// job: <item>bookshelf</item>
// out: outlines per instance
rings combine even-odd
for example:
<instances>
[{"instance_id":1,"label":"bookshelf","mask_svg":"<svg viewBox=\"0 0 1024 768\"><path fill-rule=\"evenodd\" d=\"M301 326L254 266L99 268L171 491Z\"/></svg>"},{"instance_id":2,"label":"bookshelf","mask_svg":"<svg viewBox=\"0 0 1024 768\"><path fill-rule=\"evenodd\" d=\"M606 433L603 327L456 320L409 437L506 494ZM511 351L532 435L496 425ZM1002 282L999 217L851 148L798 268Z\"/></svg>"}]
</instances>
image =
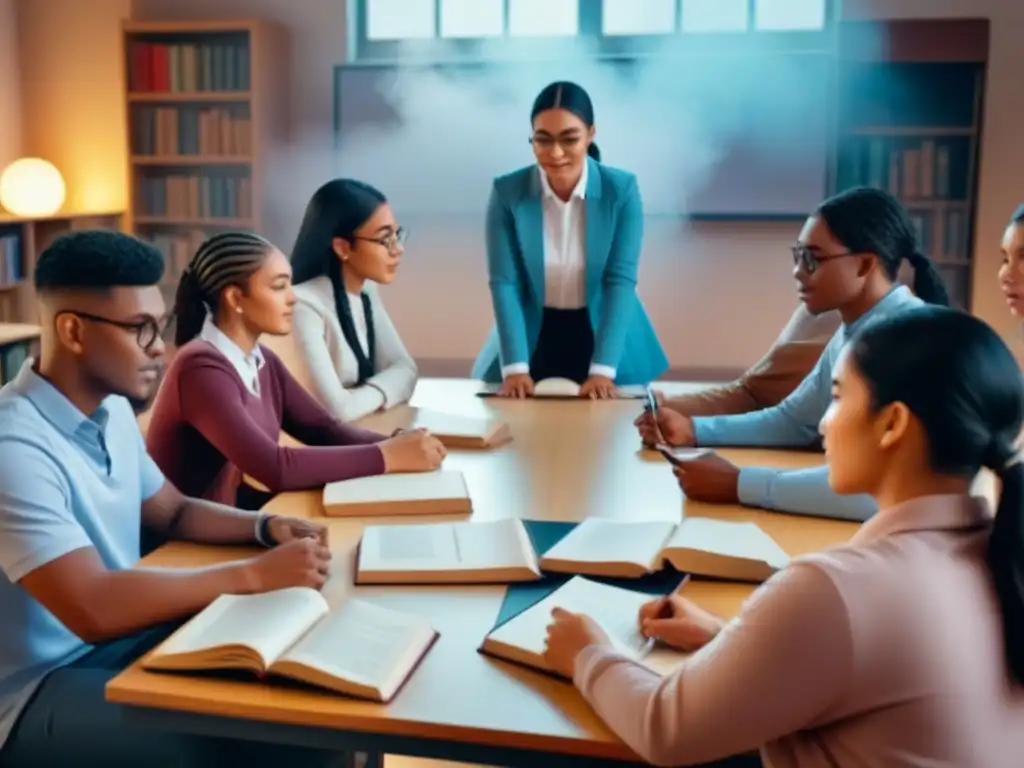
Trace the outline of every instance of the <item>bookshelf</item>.
<instances>
[{"instance_id":1,"label":"bookshelf","mask_svg":"<svg viewBox=\"0 0 1024 768\"><path fill-rule=\"evenodd\" d=\"M124 212L81 212L64 212L45 217L23 218L0 214L0 323L36 323L39 317L32 277L39 254L57 237L68 232L85 229L103 229L122 230Z\"/></svg>"},{"instance_id":2,"label":"bookshelf","mask_svg":"<svg viewBox=\"0 0 1024 768\"><path fill-rule=\"evenodd\" d=\"M916 226L922 250L933 259L946 282L953 303L967 310L970 304L977 180L988 42L988 20L945 20L875 23L859 22L843 24L840 63L841 96L839 104L835 186L839 190L862 184L887 189L904 203Z\"/></svg>"},{"instance_id":3,"label":"bookshelf","mask_svg":"<svg viewBox=\"0 0 1024 768\"><path fill-rule=\"evenodd\" d=\"M235 228L265 233L270 212L267 190L269 166L275 150L287 142L287 41L282 27L262 20L234 21L126 21L123 26L129 168L130 231L160 248L168 264L164 288L172 296L182 272L201 241L216 232Z\"/></svg>"}]
</instances>

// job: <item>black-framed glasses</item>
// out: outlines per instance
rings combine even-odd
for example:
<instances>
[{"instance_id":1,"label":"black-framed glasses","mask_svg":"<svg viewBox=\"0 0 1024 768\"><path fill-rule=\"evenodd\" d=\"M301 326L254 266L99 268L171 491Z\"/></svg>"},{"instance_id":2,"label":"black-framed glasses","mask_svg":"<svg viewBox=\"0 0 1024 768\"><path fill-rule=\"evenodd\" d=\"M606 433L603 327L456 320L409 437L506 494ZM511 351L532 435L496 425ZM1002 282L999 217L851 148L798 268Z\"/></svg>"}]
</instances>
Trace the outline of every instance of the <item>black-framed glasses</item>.
<instances>
[{"instance_id":1,"label":"black-framed glasses","mask_svg":"<svg viewBox=\"0 0 1024 768\"><path fill-rule=\"evenodd\" d=\"M149 351L159 338L163 338L173 323L173 316L169 316L161 322L151 316L136 322L121 321L87 313L71 310L66 310L57 314L72 314L81 319L113 326L135 333L138 345L145 351Z\"/></svg>"},{"instance_id":2,"label":"black-framed glasses","mask_svg":"<svg viewBox=\"0 0 1024 768\"><path fill-rule=\"evenodd\" d=\"M405 227L401 226L391 234L374 238L355 236L354 239L378 244L386 248L390 251L394 251L399 246L404 244L408 238L408 231Z\"/></svg>"},{"instance_id":3,"label":"black-framed glasses","mask_svg":"<svg viewBox=\"0 0 1024 768\"><path fill-rule=\"evenodd\" d=\"M849 251L833 254L825 254L819 253L814 250L802 245L796 245L791 247L794 265L809 274L813 274L823 263L839 258L857 255L853 252Z\"/></svg>"},{"instance_id":4,"label":"black-framed glasses","mask_svg":"<svg viewBox=\"0 0 1024 768\"><path fill-rule=\"evenodd\" d=\"M529 137L529 142L537 149L544 152L549 152L553 150L556 145L560 146L564 152L568 152L578 146L583 139L580 135L554 137L546 134L540 134Z\"/></svg>"}]
</instances>

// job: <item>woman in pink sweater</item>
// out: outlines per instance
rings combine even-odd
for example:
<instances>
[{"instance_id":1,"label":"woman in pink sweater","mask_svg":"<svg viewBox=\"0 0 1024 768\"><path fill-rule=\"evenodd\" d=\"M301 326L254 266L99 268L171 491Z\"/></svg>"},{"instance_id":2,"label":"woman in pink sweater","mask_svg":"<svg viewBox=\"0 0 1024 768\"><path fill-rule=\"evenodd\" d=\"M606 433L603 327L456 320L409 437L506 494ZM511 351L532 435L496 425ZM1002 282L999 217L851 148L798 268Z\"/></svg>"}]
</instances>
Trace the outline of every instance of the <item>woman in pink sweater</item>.
<instances>
[{"instance_id":1,"label":"woman in pink sweater","mask_svg":"<svg viewBox=\"0 0 1024 768\"><path fill-rule=\"evenodd\" d=\"M640 628L646 635L696 653L665 679L614 651L600 627L585 616L556 611L548 636L547 662L571 678L607 724L646 760L662 765L691 765L756 751L771 768L953 768L1019 768L1024 754L1024 471L1014 448L1024 417L1024 380L1011 352L989 325L958 310L928 305L882 319L858 332L845 348L834 370L833 401L821 423L830 484L837 493L870 493L880 510L846 545L796 559L754 593L734 620L725 624L679 596L652 602L640 612ZM998 474L1002 491L995 519L985 501L968 495L973 478L983 466Z\"/></svg>"},{"instance_id":2,"label":"woman in pink sweater","mask_svg":"<svg viewBox=\"0 0 1024 768\"><path fill-rule=\"evenodd\" d=\"M389 472L429 471L438 468L446 451L437 439L419 430L389 437L345 424L332 416L298 384L274 353L258 343L263 334L289 334L294 303L290 264L280 251L258 235L230 231L210 237L196 252L179 284L175 305L177 351L155 402L147 434L147 449L167 477L185 494L249 508L259 508L270 497L243 482L243 475L255 479L272 493L319 488L329 482ZM279 444L282 431L303 443L303 447L286 447Z\"/></svg>"}]
</instances>

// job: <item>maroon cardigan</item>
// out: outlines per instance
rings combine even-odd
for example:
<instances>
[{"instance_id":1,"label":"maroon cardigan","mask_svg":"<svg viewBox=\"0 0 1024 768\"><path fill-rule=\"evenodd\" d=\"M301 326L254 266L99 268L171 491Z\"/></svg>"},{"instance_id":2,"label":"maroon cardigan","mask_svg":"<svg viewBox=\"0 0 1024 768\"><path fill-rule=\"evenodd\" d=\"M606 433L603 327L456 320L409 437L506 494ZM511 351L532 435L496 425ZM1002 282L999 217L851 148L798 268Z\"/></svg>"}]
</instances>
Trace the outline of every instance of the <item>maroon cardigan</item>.
<instances>
[{"instance_id":1,"label":"maroon cardigan","mask_svg":"<svg viewBox=\"0 0 1024 768\"><path fill-rule=\"evenodd\" d=\"M377 443L387 437L337 421L304 390L274 353L261 345L265 363L259 372L260 397L249 392L229 360L208 342L197 339L179 348L168 370L153 408L147 434L147 449L167 478L185 494L233 505L244 474L275 492L320 488L329 482L384 473L384 457ZM282 430L303 443L304 447L285 447L278 444Z\"/></svg>"}]
</instances>

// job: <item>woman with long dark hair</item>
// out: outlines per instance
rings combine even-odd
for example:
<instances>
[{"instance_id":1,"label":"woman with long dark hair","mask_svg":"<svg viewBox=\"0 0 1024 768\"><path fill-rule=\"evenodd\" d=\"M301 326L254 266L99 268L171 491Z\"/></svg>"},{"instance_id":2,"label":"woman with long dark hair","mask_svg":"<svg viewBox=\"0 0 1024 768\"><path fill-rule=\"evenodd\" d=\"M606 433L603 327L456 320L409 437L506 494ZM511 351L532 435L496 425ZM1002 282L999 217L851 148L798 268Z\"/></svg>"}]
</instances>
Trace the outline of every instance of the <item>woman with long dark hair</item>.
<instances>
[{"instance_id":1,"label":"woman with long dark hair","mask_svg":"<svg viewBox=\"0 0 1024 768\"><path fill-rule=\"evenodd\" d=\"M380 299L377 286L390 284L398 272L407 232L398 222L384 194L368 184L353 179L335 179L322 185L310 199L291 256L296 303L292 335L273 337L268 345L281 356L297 379L333 416L348 421L409 401L416 386L418 371Z\"/></svg>"},{"instance_id":2,"label":"woman with long dark hair","mask_svg":"<svg viewBox=\"0 0 1024 768\"><path fill-rule=\"evenodd\" d=\"M261 506L270 497L242 481L248 475L271 493L317 488L334 481L389 472L428 471L438 467L446 452L437 439L420 430L389 437L347 425L327 412L296 382L278 356L259 342L264 336L289 334L294 303L291 265L281 252L265 239L247 232L227 232L210 237L197 250L179 284L175 304L177 350L153 407L147 438L148 450L168 478L185 494L250 508ZM301 448L280 445L282 431L301 442Z\"/></svg>"},{"instance_id":3,"label":"woman with long dark hair","mask_svg":"<svg viewBox=\"0 0 1024 768\"><path fill-rule=\"evenodd\" d=\"M644 758L658 765L696 765L759 749L765 763L780 768L825 768L956 766L960 768L1018 768L1024 749L1024 471L1015 447L1024 419L1024 380L1012 353L996 333L979 319L949 307L919 306L858 329L835 363L830 405L821 422L829 484L837 494L869 494L880 510L846 545L796 559L758 589L728 624L679 596L655 601L642 608L638 624L645 635L695 653L666 678L616 653L599 627L585 616L559 612L549 632L547 661L556 670L571 677L607 725ZM970 494L973 479L983 467L997 475L1002 489L994 519L988 501Z\"/></svg>"},{"instance_id":4,"label":"woman with long dark hair","mask_svg":"<svg viewBox=\"0 0 1024 768\"><path fill-rule=\"evenodd\" d=\"M615 398L617 386L651 383L668 369L668 361L635 290L645 217L635 175L603 164L595 140L594 108L587 92L576 83L560 81L543 88L531 109L532 142L536 163L495 179L486 217L486 245L490 288L496 324L474 364L472 376L489 383L501 383L499 394L510 397L532 397L535 382L545 379L568 379L581 385L580 396L597 399Z\"/></svg>"}]
</instances>

